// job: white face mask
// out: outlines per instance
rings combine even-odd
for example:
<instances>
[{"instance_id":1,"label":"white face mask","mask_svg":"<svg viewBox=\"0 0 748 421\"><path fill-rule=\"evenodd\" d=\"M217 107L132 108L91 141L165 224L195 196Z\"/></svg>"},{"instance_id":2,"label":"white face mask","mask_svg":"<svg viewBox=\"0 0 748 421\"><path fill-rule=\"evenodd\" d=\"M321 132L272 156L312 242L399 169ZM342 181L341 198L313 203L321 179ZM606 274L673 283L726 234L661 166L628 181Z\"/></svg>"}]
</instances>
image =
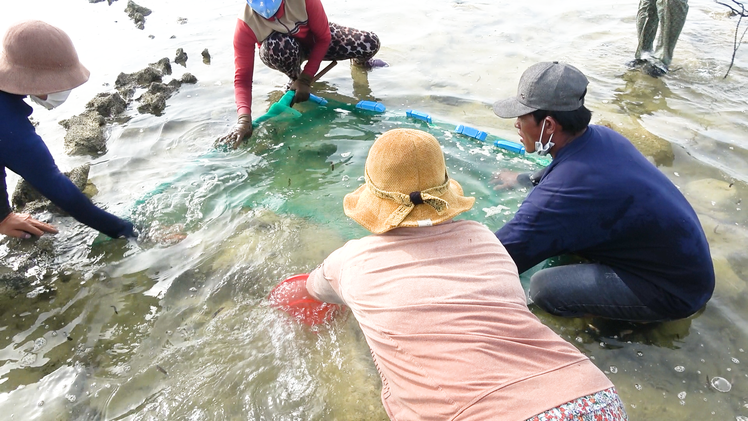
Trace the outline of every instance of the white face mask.
<instances>
[{"instance_id":1,"label":"white face mask","mask_svg":"<svg viewBox=\"0 0 748 421\"><path fill-rule=\"evenodd\" d=\"M43 106L47 109L50 110L59 106L65 102L71 92L71 90L64 91L48 94L46 100L43 100L36 96L30 95L30 99L36 103Z\"/></svg>"},{"instance_id":2,"label":"white face mask","mask_svg":"<svg viewBox=\"0 0 748 421\"><path fill-rule=\"evenodd\" d=\"M539 156L544 156L548 154L551 148L556 144L552 142L553 132L551 135L547 144L545 145L542 144L542 138L546 121L548 121L544 119L539 138L539 140L535 142L535 149Z\"/></svg>"}]
</instances>

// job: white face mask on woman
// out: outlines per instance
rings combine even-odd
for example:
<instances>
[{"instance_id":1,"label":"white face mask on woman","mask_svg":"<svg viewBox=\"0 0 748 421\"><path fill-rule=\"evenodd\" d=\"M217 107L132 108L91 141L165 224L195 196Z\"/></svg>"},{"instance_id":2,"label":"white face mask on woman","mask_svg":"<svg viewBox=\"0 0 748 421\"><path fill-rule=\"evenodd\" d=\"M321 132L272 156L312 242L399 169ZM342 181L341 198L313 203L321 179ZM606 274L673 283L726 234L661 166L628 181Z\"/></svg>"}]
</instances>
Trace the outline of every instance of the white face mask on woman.
<instances>
[{"instance_id":1,"label":"white face mask on woman","mask_svg":"<svg viewBox=\"0 0 748 421\"><path fill-rule=\"evenodd\" d=\"M30 99L36 103L43 106L47 109L50 110L59 106L65 102L72 90L67 90L65 91L48 94L46 100L42 100L42 99L36 96L30 95Z\"/></svg>"}]
</instances>

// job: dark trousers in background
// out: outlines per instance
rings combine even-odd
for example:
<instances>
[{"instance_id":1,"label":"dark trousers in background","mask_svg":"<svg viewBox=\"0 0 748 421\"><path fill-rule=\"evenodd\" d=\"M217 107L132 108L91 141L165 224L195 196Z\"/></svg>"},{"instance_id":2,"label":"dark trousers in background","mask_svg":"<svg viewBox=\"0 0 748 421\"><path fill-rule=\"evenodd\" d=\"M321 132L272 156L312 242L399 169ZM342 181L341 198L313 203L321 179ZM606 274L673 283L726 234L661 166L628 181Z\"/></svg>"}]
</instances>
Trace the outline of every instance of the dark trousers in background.
<instances>
[{"instance_id":1,"label":"dark trousers in background","mask_svg":"<svg viewBox=\"0 0 748 421\"><path fill-rule=\"evenodd\" d=\"M648 59L647 55L656 58L667 69L672 61L674 49L685 22L689 7L687 0L640 0L637 16L637 25L638 45L635 55L635 59ZM653 52L654 42L657 36L656 47ZM656 35L659 28L659 37Z\"/></svg>"},{"instance_id":2,"label":"dark trousers in background","mask_svg":"<svg viewBox=\"0 0 748 421\"><path fill-rule=\"evenodd\" d=\"M610 267L595 263L584 263L552 267L538 271L531 277L529 295L532 302L544 310L552 314L565 317L573 317L596 316L611 319L638 322L653 322L669 320L669 318L659 314L645 305Z\"/></svg>"}]
</instances>

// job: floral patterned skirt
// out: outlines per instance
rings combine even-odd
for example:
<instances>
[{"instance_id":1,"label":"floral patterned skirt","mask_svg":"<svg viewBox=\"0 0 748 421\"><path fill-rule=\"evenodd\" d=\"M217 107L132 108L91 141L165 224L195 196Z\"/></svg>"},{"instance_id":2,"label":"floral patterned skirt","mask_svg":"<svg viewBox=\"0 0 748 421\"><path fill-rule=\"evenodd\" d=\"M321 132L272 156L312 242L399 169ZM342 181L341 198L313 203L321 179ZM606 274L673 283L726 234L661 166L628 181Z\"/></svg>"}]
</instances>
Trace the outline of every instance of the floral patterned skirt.
<instances>
[{"instance_id":1,"label":"floral patterned skirt","mask_svg":"<svg viewBox=\"0 0 748 421\"><path fill-rule=\"evenodd\" d=\"M526 421L624 421L628 420L623 404L618 395L614 387L573 400L534 416Z\"/></svg>"}]
</instances>

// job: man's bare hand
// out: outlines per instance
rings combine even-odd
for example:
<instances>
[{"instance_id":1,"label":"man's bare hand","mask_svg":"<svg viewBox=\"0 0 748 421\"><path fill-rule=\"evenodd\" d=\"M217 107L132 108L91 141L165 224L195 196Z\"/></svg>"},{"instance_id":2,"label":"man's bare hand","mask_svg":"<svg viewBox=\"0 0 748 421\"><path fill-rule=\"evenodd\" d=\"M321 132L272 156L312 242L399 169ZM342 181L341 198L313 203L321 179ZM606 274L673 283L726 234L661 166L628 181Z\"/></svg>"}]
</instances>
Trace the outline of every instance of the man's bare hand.
<instances>
[{"instance_id":1,"label":"man's bare hand","mask_svg":"<svg viewBox=\"0 0 748 421\"><path fill-rule=\"evenodd\" d=\"M509 190L514 189L521 186L520 185L517 178L519 173L511 171L502 171L504 170L494 173L492 178L489 183L493 188L495 190Z\"/></svg>"},{"instance_id":2,"label":"man's bare hand","mask_svg":"<svg viewBox=\"0 0 748 421\"><path fill-rule=\"evenodd\" d=\"M17 238L29 239L32 235L40 236L45 233L52 233L54 234L58 232L54 226L37 220L33 218L28 214L24 214L10 213L0 224L0 234Z\"/></svg>"}]
</instances>

